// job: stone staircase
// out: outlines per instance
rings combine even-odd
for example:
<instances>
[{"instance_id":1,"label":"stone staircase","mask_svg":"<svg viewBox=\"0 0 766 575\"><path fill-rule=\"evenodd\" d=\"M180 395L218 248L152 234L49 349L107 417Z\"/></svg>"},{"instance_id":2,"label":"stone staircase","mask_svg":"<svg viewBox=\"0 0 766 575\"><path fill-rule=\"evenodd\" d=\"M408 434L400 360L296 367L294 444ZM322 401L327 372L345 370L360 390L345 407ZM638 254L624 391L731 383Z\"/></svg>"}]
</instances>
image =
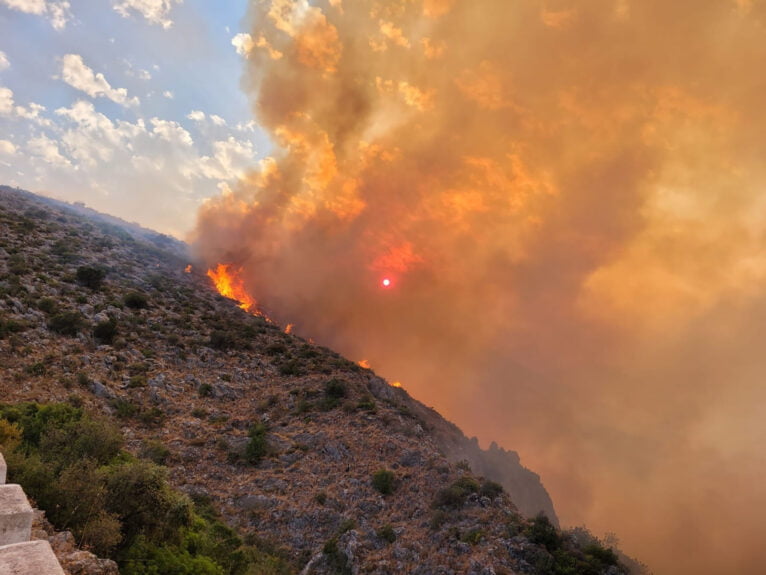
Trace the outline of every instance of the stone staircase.
<instances>
[{"instance_id":1,"label":"stone staircase","mask_svg":"<svg viewBox=\"0 0 766 575\"><path fill-rule=\"evenodd\" d=\"M66 575L47 540L31 540L31 532L34 513L21 486L14 484L6 484L7 465L0 452L0 575Z\"/></svg>"}]
</instances>

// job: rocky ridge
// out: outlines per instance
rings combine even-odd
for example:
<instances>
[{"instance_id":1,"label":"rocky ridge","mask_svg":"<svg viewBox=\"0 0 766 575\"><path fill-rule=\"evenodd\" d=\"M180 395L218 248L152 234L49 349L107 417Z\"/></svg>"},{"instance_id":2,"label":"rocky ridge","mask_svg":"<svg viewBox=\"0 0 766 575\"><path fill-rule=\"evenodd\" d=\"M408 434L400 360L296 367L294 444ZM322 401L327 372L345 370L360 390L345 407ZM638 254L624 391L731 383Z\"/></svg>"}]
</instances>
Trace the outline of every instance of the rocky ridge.
<instances>
[{"instance_id":1,"label":"rocky ridge","mask_svg":"<svg viewBox=\"0 0 766 575\"><path fill-rule=\"evenodd\" d=\"M552 561L551 550L529 536L527 516L542 511L555 522L554 508L537 475L522 467L516 454L495 447L483 451L454 425L374 374L328 350L283 331L263 317L249 315L215 292L203 270L196 269L180 243L161 235L83 216L58 203L8 188L0 188L0 392L3 402L69 402L118 421L131 453L160 460L169 467L172 484L187 493L209 497L231 527L284 547L301 573L533 573ZM374 477L383 470L391 475L390 492L376 487ZM258 457L252 457L253 429L260 428ZM474 474L502 483L505 494ZM608 573L626 572L613 564Z\"/></svg>"}]
</instances>

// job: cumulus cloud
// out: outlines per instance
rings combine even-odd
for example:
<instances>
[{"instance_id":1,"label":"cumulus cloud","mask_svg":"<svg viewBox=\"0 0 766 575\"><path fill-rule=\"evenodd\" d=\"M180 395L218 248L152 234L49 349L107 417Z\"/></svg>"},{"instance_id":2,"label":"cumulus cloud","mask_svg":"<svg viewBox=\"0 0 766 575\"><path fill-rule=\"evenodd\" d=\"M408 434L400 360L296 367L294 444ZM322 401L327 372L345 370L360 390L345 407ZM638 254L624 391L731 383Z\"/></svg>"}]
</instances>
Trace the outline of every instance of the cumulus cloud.
<instances>
[{"instance_id":1,"label":"cumulus cloud","mask_svg":"<svg viewBox=\"0 0 766 575\"><path fill-rule=\"evenodd\" d=\"M153 24L159 25L166 29L172 27L173 23L169 16L174 4L181 4L184 0L115 0L112 7L122 16L126 18L130 16L131 12L135 12L142 16L148 21Z\"/></svg>"},{"instance_id":2,"label":"cumulus cloud","mask_svg":"<svg viewBox=\"0 0 766 575\"><path fill-rule=\"evenodd\" d=\"M43 134L29 140L27 146L28 151L32 154L39 157L47 163L57 167L71 167L71 162L67 158L63 156L56 141Z\"/></svg>"},{"instance_id":3,"label":"cumulus cloud","mask_svg":"<svg viewBox=\"0 0 766 575\"><path fill-rule=\"evenodd\" d=\"M0 52L0 71L2 71L6 70L10 67L10 63L5 52L1 51Z\"/></svg>"},{"instance_id":4,"label":"cumulus cloud","mask_svg":"<svg viewBox=\"0 0 766 575\"><path fill-rule=\"evenodd\" d=\"M234 47L236 51L239 55L246 56L250 53L251 50L255 47L255 43L251 35L247 33L239 33L232 38L231 43Z\"/></svg>"},{"instance_id":5,"label":"cumulus cloud","mask_svg":"<svg viewBox=\"0 0 766 575\"><path fill-rule=\"evenodd\" d=\"M203 112L198 110L192 110L187 116L187 118L196 122L201 122L205 120L207 115Z\"/></svg>"},{"instance_id":6,"label":"cumulus cloud","mask_svg":"<svg viewBox=\"0 0 766 575\"><path fill-rule=\"evenodd\" d=\"M28 0L0 0L0 5L1 3L9 8L20 12L47 17L54 29L59 30L64 29L71 18L70 3L66 1Z\"/></svg>"},{"instance_id":7,"label":"cumulus cloud","mask_svg":"<svg viewBox=\"0 0 766 575\"><path fill-rule=\"evenodd\" d=\"M200 211L196 247L211 266L237 257L252 295L277 319L357 360L363 358L474 434L519 450L552 492L563 522L618 532L627 547L659 572L702 575L760 573L766 502L766 460L763 456L766 358L762 351L766 321L766 205L764 201L766 110L763 105L764 2L740 0L593 0L542 2L538 0L355 0L336 10L323 1L252 0L252 28L234 44L247 59L246 85L258 120L276 144L272 157ZM377 288L384 274L394 281L392 289Z\"/></svg>"},{"instance_id":8,"label":"cumulus cloud","mask_svg":"<svg viewBox=\"0 0 766 575\"><path fill-rule=\"evenodd\" d=\"M15 154L16 150L16 146L12 142L8 140L0 140L0 154L7 155L11 155Z\"/></svg>"},{"instance_id":9,"label":"cumulus cloud","mask_svg":"<svg viewBox=\"0 0 766 575\"><path fill-rule=\"evenodd\" d=\"M0 116L8 116L12 114L14 110L14 106L13 91L6 87L0 87Z\"/></svg>"},{"instance_id":10,"label":"cumulus cloud","mask_svg":"<svg viewBox=\"0 0 766 575\"><path fill-rule=\"evenodd\" d=\"M75 54L67 54L61 60L61 79L71 86L93 97L103 97L113 101L123 106L135 106L140 103L137 97L129 98L126 88L113 88L102 73L96 73L84 63L82 56Z\"/></svg>"},{"instance_id":11,"label":"cumulus cloud","mask_svg":"<svg viewBox=\"0 0 766 575\"><path fill-rule=\"evenodd\" d=\"M202 199L214 194L220 187L243 175L255 156L253 144L235 129L216 125L213 115L204 115L204 123L189 122L190 126L158 117L130 121L113 119L98 111L92 101L85 98L47 114L44 107L34 103L18 104L10 88L0 87L0 117L7 128L0 143L0 178L10 182L23 171L37 184L111 213L119 213L163 231L179 235L191 226L194 212ZM215 138L206 132L215 125Z\"/></svg>"}]
</instances>

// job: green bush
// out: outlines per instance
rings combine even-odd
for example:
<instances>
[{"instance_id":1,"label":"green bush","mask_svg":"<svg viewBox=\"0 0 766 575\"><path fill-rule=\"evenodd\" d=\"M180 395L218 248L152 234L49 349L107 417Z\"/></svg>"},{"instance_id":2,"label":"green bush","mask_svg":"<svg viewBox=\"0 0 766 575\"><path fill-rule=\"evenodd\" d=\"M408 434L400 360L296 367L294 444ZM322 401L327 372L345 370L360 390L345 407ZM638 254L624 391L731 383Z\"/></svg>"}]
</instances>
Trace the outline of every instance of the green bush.
<instances>
[{"instance_id":1,"label":"green bush","mask_svg":"<svg viewBox=\"0 0 766 575\"><path fill-rule=\"evenodd\" d=\"M394 543L397 537L395 532L393 528L390 524L386 524L377 530L376 533L377 537L389 543Z\"/></svg>"},{"instance_id":2,"label":"green bush","mask_svg":"<svg viewBox=\"0 0 766 575\"><path fill-rule=\"evenodd\" d=\"M58 305L57 301L52 298L46 297L40 299L37 304L38 309L49 315L54 314L58 309Z\"/></svg>"},{"instance_id":3,"label":"green bush","mask_svg":"<svg viewBox=\"0 0 766 575\"><path fill-rule=\"evenodd\" d=\"M123 302L125 306L131 309L144 309L148 307L148 299L146 295L140 292L133 291L126 294L123 299Z\"/></svg>"},{"instance_id":4,"label":"green bush","mask_svg":"<svg viewBox=\"0 0 766 575\"><path fill-rule=\"evenodd\" d=\"M502 485L493 481L486 480L482 482L479 491L479 495L490 499L494 499L503 493L504 490Z\"/></svg>"},{"instance_id":5,"label":"green bush","mask_svg":"<svg viewBox=\"0 0 766 575\"><path fill-rule=\"evenodd\" d=\"M389 495L393 493L396 487L396 478L393 471L385 469L380 469L373 474L372 479L372 485L377 491L384 495Z\"/></svg>"},{"instance_id":6,"label":"green bush","mask_svg":"<svg viewBox=\"0 0 766 575\"><path fill-rule=\"evenodd\" d=\"M543 546L551 552L559 548L561 544L561 537L546 515L540 513L530 521L525 533L531 542Z\"/></svg>"},{"instance_id":7,"label":"green bush","mask_svg":"<svg viewBox=\"0 0 766 575\"><path fill-rule=\"evenodd\" d=\"M263 423L258 423L251 427L248 434L249 438L245 451L245 458L248 463L257 464L264 457L268 454L269 447L266 437L267 429Z\"/></svg>"},{"instance_id":8,"label":"green bush","mask_svg":"<svg viewBox=\"0 0 766 575\"><path fill-rule=\"evenodd\" d=\"M93 330L93 336L100 342L106 344L111 344L118 333L117 324L117 320L113 318L98 323Z\"/></svg>"},{"instance_id":9,"label":"green bush","mask_svg":"<svg viewBox=\"0 0 766 575\"><path fill-rule=\"evenodd\" d=\"M324 392L324 396L320 404L320 408L325 411L328 411L338 406L343 398L347 397L348 391L346 382L340 379L334 378L325 383Z\"/></svg>"},{"instance_id":10,"label":"green bush","mask_svg":"<svg viewBox=\"0 0 766 575\"><path fill-rule=\"evenodd\" d=\"M98 290L101 286L106 274L105 270L99 267L89 266L80 266L76 272L76 279L78 283L92 290Z\"/></svg>"},{"instance_id":11,"label":"green bush","mask_svg":"<svg viewBox=\"0 0 766 575\"><path fill-rule=\"evenodd\" d=\"M61 335L70 336L74 337L83 330L86 324L85 317L79 312L75 311L59 312L52 316L48 322L48 326L50 330Z\"/></svg>"},{"instance_id":12,"label":"green bush","mask_svg":"<svg viewBox=\"0 0 766 575\"><path fill-rule=\"evenodd\" d=\"M447 508L458 509L463 506L469 494L479 492L480 486L477 480L468 476L464 476L453 482L450 486L440 489L437 493L431 507L438 508Z\"/></svg>"}]
</instances>

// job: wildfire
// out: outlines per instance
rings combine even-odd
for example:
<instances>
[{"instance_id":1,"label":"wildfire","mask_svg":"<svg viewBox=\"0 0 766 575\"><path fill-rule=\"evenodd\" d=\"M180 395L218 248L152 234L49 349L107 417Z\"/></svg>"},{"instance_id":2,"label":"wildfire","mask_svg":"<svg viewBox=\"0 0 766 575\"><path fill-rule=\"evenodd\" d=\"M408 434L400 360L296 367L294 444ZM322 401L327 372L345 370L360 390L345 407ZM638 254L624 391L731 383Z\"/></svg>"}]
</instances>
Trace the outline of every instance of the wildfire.
<instances>
[{"instance_id":1,"label":"wildfire","mask_svg":"<svg viewBox=\"0 0 766 575\"><path fill-rule=\"evenodd\" d=\"M192 269L192 265L190 264L185 267L184 272L188 274L189 273L191 273Z\"/></svg>"},{"instance_id":2,"label":"wildfire","mask_svg":"<svg viewBox=\"0 0 766 575\"><path fill-rule=\"evenodd\" d=\"M357 362L357 365L365 369L369 369L372 367L371 366L368 360L364 359L361 360Z\"/></svg>"},{"instance_id":3,"label":"wildfire","mask_svg":"<svg viewBox=\"0 0 766 575\"><path fill-rule=\"evenodd\" d=\"M397 381L395 381L390 383L391 386L394 387L398 388L402 388L402 386L401 382Z\"/></svg>"},{"instance_id":4,"label":"wildfire","mask_svg":"<svg viewBox=\"0 0 766 575\"><path fill-rule=\"evenodd\" d=\"M225 297L235 300L239 303L239 307L246 311L253 313L256 311L256 301L248 293L240 276L242 268L234 268L227 264L220 264L214 269L209 269L207 274L213 282L218 292Z\"/></svg>"},{"instance_id":5,"label":"wildfire","mask_svg":"<svg viewBox=\"0 0 766 575\"><path fill-rule=\"evenodd\" d=\"M291 334L294 327L294 324L292 323L288 323L286 327L284 329L284 333L287 334Z\"/></svg>"}]
</instances>

